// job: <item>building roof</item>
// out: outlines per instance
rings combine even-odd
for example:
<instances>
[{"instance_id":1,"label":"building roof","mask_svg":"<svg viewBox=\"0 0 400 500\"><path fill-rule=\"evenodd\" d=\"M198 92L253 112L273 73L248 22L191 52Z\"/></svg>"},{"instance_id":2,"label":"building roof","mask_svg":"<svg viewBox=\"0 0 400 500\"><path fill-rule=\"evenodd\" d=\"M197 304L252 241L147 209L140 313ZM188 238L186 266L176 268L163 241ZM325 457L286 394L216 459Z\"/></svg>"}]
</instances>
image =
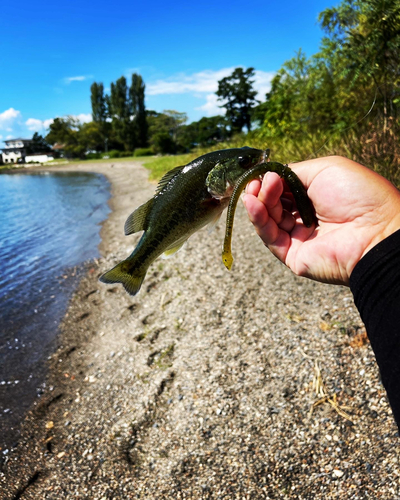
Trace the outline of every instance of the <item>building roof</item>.
<instances>
[{"instance_id":1,"label":"building roof","mask_svg":"<svg viewBox=\"0 0 400 500\"><path fill-rule=\"evenodd\" d=\"M32 142L32 139L15 138L14 140L14 138L12 139L4 140L5 143L13 142L17 141L28 142Z\"/></svg>"}]
</instances>

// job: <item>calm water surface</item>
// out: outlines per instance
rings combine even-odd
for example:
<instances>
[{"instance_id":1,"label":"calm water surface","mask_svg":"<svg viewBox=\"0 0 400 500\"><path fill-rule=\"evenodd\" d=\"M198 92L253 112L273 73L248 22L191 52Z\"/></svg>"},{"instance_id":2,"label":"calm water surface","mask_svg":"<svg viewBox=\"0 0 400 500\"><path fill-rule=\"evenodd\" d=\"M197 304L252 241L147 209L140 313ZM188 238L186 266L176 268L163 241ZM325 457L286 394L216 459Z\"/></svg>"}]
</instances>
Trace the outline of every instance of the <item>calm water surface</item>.
<instances>
[{"instance_id":1,"label":"calm water surface","mask_svg":"<svg viewBox=\"0 0 400 500\"><path fill-rule=\"evenodd\" d=\"M18 436L18 425L24 413L43 390L47 358L54 349L59 322L65 313L68 301L75 286L84 262L98 256L98 251L100 224L108 215L109 184L105 177L96 174L78 173L62 173L20 174L0 174L0 455L7 455L6 449L13 445Z\"/></svg>"}]
</instances>

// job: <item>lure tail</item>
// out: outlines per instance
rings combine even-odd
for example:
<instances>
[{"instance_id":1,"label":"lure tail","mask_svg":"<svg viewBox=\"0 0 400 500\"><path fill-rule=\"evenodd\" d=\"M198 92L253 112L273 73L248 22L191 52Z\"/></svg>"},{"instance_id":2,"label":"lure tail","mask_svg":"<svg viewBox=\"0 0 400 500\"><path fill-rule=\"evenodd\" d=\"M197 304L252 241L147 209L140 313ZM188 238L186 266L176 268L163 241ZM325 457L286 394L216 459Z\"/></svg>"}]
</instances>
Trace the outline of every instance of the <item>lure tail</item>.
<instances>
[{"instance_id":1,"label":"lure tail","mask_svg":"<svg viewBox=\"0 0 400 500\"><path fill-rule=\"evenodd\" d=\"M126 291L132 296L136 295L139 291L146 275L147 269L134 268L131 263L130 259L126 259L104 274L99 278L101 282L108 284L118 283L122 283Z\"/></svg>"}]
</instances>

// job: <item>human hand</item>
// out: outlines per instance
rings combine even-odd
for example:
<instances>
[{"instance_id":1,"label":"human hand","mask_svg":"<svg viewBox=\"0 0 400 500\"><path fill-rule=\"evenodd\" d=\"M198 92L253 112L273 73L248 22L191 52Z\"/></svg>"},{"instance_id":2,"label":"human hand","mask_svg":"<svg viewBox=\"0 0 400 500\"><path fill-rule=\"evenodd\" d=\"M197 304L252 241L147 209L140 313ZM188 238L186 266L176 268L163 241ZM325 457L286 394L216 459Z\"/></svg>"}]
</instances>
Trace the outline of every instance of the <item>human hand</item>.
<instances>
[{"instance_id":1,"label":"human hand","mask_svg":"<svg viewBox=\"0 0 400 500\"><path fill-rule=\"evenodd\" d=\"M309 228L304 227L295 206L293 197L284 182L276 173L270 172L265 175L262 182L253 180L247 187L244 201L249 217L261 239L274 255L284 263L297 275L328 283L348 285L351 273L358 262L372 247L400 228L400 193L389 181L366 167L343 157L334 156L311 160L289 165L303 183L314 206L318 223Z\"/></svg>"}]
</instances>

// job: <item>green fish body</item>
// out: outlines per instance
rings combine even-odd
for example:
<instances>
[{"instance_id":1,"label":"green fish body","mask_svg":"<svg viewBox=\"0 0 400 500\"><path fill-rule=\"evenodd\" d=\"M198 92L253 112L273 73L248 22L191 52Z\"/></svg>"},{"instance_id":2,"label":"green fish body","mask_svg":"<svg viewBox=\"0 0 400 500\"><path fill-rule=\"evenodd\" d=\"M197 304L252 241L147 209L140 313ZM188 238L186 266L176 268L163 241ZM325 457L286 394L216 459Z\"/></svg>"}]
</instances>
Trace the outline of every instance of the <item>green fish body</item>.
<instances>
[{"instance_id":1,"label":"green fish body","mask_svg":"<svg viewBox=\"0 0 400 500\"><path fill-rule=\"evenodd\" d=\"M130 215L125 224L125 234L129 235L140 231L144 232L136 247L130 256L100 277L100 281L107 283L122 283L127 292L134 296L139 291L149 266L162 254L170 255L177 251L193 233L206 225L217 221L223 210L227 207L236 182L245 171L265 161L268 156L268 151L245 147L216 151L203 155L186 165L177 167L169 172L161 179L154 197L138 208Z\"/></svg>"}]
</instances>

